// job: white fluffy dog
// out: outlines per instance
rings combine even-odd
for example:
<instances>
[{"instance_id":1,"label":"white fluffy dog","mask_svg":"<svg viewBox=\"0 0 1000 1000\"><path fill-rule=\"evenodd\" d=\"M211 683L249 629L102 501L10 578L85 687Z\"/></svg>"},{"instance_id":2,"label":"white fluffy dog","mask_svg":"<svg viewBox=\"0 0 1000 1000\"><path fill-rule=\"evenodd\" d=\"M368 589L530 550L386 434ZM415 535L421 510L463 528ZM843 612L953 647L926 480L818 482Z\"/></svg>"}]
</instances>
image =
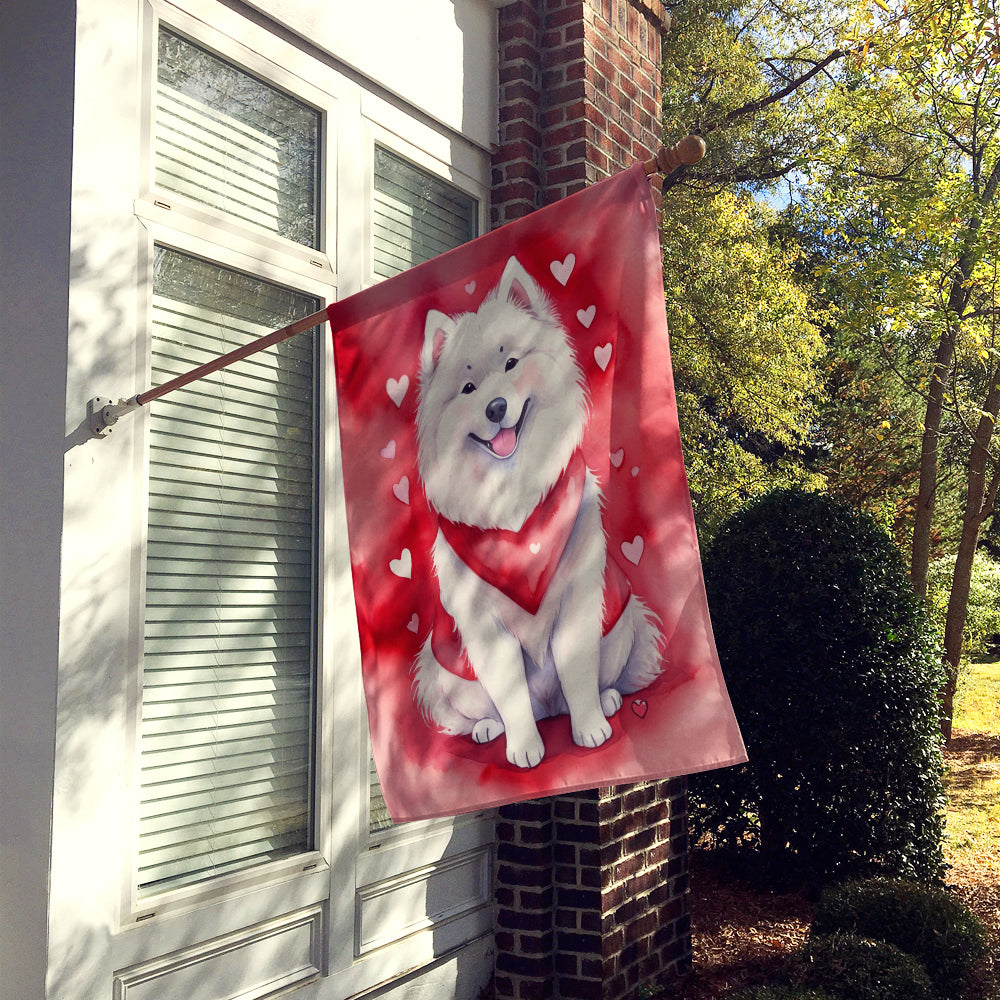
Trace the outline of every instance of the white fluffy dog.
<instances>
[{"instance_id":1,"label":"white fluffy dog","mask_svg":"<svg viewBox=\"0 0 1000 1000\"><path fill-rule=\"evenodd\" d=\"M589 411L586 388L565 331L549 299L513 256L496 287L476 312L451 317L434 309L428 313L421 361L418 417L418 466L428 500L440 517L433 555L442 601L434 631L425 641L413 669L413 695L426 719L447 733L486 743L505 733L507 761L522 768L537 766L546 753L536 720L568 712L575 743L597 748L612 734L608 718L622 705L622 695L648 686L662 671L662 639L654 616L610 562L608 574L618 574L617 599L604 595L607 556L599 484L579 452Z\"/></svg>"}]
</instances>

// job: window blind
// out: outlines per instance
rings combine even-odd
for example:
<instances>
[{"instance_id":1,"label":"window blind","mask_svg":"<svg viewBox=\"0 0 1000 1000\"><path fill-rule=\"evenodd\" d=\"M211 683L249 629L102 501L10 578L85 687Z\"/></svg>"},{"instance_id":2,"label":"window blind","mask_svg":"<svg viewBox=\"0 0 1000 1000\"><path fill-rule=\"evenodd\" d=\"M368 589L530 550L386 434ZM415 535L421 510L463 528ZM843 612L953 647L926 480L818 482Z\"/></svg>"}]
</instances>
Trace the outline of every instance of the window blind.
<instances>
[{"instance_id":1,"label":"window blind","mask_svg":"<svg viewBox=\"0 0 1000 1000\"><path fill-rule=\"evenodd\" d=\"M374 162L373 231L373 255L374 273L381 278L388 278L464 243L478 235L478 202L458 188L419 168L381 146L376 146ZM369 826L372 833L392 826L373 762L369 760Z\"/></svg>"},{"instance_id":2,"label":"window blind","mask_svg":"<svg viewBox=\"0 0 1000 1000\"><path fill-rule=\"evenodd\" d=\"M155 180L158 189L174 192L223 212L235 219L311 247L317 247L318 166L320 115L316 110L195 45L164 27L160 29L155 113L154 144Z\"/></svg>"},{"instance_id":3,"label":"window blind","mask_svg":"<svg viewBox=\"0 0 1000 1000\"><path fill-rule=\"evenodd\" d=\"M150 408L149 500L140 750L139 895L203 880L311 848L314 692L315 428L315 330L286 341L162 398ZM154 253L152 380L155 385L317 309L313 298L159 246Z\"/></svg>"}]
</instances>

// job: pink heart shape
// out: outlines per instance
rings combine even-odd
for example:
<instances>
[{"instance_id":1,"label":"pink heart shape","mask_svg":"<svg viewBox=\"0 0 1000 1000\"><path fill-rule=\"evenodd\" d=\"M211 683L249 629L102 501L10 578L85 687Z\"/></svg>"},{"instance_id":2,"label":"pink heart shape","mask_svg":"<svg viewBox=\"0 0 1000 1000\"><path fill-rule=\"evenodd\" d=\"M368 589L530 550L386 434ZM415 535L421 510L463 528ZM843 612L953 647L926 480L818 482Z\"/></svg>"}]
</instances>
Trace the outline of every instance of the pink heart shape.
<instances>
[{"instance_id":1,"label":"pink heart shape","mask_svg":"<svg viewBox=\"0 0 1000 1000\"><path fill-rule=\"evenodd\" d=\"M620 468L624 458L624 448L619 448L618 450L610 454L610 461L615 468Z\"/></svg>"},{"instance_id":2,"label":"pink heart shape","mask_svg":"<svg viewBox=\"0 0 1000 1000\"><path fill-rule=\"evenodd\" d=\"M391 572L398 577L410 580L412 572L412 558L410 550L404 547L398 559L390 560L389 567Z\"/></svg>"},{"instance_id":3,"label":"pink heart shape","mask_svg":"<svg viewBox=\"0 0 1000 1000\"><path fill-rule=\"evenodd\" d=\"M634 565L638 565L643 553L644 543L642 536L636 535L631 542L621 542L621 550L624 556Z\"/></svg>"},{"instance_id":4,"label":"pink heart shape","mask_svg":"<svg viewBox=\"0 0 1000 1000\"><path fill-rule=\"evenodd\" d=\"M394 459L396 452L396 443L395 439L391 439L380 451L381 456L386 459Z\"/></svg>"},{"instance_id":5,"label":"pink heart shape","mask_svg":"<svg viewBox=\"0 0 1000 1000\"><path fill-rule=\"evenodd\" d=\"M396 498L405 504L409 505L409 484L408 477L404 475L401 480L393 485L392 491Z\"/></svg>"},{"instance_id":6,"label":"pink heart shape","mask_svg":"<svg viewBox=\"0 0 1000 1000\"><path fill-rule=\"evenodd\" d=\"M610 342L594 348L594 357L596 362L602 371L606 371L611 359L612 351L612 346Z\"/></svg>"},{"instance_id":7,"label":"pink heart shape","mask_svg":"<svg viewBox=\"0 0 1000 1000\"><path fill-rule=\"evenodd\" d=\"M409 385L408 375L404 374L398 379L389 378L386 382L386 391L396 407L400 407L408 389Z\"/></svg>"},{"instance_id":8,"label":"pink heart shape","mask_svg":"<svg viewBox=\"0 0 1000 1000\"><path fill-rule=\"evenodd\" d=\"M596 315L596 305L592 305L585 310L581 309L577 311L576 315L578 320L585 328L589 329Z\"/></svg>"},{"instance_id":9,"label":"pink heart shape","mask_svg":"<svg viewBox=\"0 0 1000 1000\"><path fill-rule=\"evenodd\" d=\"M408 630L415 634L418 632L419 624L419 617L415 612L411 617L411 618L407 626Z\"/></svg>"},{"instance_id":10,"label":"pink heart shape","mask_svg":"<svg viewBox=\"0 0 1000 1000\"><path fill-rule=\"evenodd\" d=\"M555 278L561 285L565 286L572 272L575 265L575 255L570 252L563 261L551 261L550 266L551 272Z\"/></svg>"}]
</instances>

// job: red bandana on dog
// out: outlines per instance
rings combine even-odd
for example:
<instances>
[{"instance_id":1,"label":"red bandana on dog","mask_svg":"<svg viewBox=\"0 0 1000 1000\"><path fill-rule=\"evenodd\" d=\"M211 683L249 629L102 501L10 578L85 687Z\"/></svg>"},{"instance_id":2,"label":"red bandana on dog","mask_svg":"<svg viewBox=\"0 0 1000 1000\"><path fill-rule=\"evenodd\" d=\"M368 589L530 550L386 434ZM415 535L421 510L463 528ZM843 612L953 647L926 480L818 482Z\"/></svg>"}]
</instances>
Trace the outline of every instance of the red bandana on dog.
<instances>
[{"instance_id":1,"label":"red bandana on dog","mask_svg":"<svg viewBox=\"0 0 1000 1000\"><path fill-rule=\"evenodd\" d=\"M453 550L483 579L534 616L537 612L565 549L579 512L587 470L582 450L578 449L572 456L564 472L518 532L502 529L484 529L440 518L439 528ZM454 673L466 679L475 679L475 672L464 651L456 624L439 600L436 610L432 638L433 650L438 662ZM607 634L620 617L631 593L629 582L616 563L609 558L605 564L603 634Z\"/></svg>"}]
</instances>

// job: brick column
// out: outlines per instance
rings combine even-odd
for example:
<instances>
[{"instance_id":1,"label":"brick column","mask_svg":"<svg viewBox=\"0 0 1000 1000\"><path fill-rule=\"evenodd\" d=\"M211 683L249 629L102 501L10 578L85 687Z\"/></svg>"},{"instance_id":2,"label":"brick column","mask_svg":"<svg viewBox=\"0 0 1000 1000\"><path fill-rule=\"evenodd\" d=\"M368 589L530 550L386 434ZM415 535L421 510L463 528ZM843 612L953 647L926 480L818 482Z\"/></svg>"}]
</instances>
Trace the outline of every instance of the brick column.
<instances>
[{"instance_id":1,"label":"brick column","mask_svg":"<svg viewBox=\"0 0 1000 1000\"><path fill-rule=\"evenodd\" d=\"M503 807L497 825L496 928L496 997L514 1000L622 1000L641 985L677 976L690 968L691 948L688 912L686 780L676 779L600 789ZM492 222L498 227L652 155L660 142L660 50L669 19L661 0L515 0L499 9L499 136L493 160Z\"/></svg>"}]
</instances>

